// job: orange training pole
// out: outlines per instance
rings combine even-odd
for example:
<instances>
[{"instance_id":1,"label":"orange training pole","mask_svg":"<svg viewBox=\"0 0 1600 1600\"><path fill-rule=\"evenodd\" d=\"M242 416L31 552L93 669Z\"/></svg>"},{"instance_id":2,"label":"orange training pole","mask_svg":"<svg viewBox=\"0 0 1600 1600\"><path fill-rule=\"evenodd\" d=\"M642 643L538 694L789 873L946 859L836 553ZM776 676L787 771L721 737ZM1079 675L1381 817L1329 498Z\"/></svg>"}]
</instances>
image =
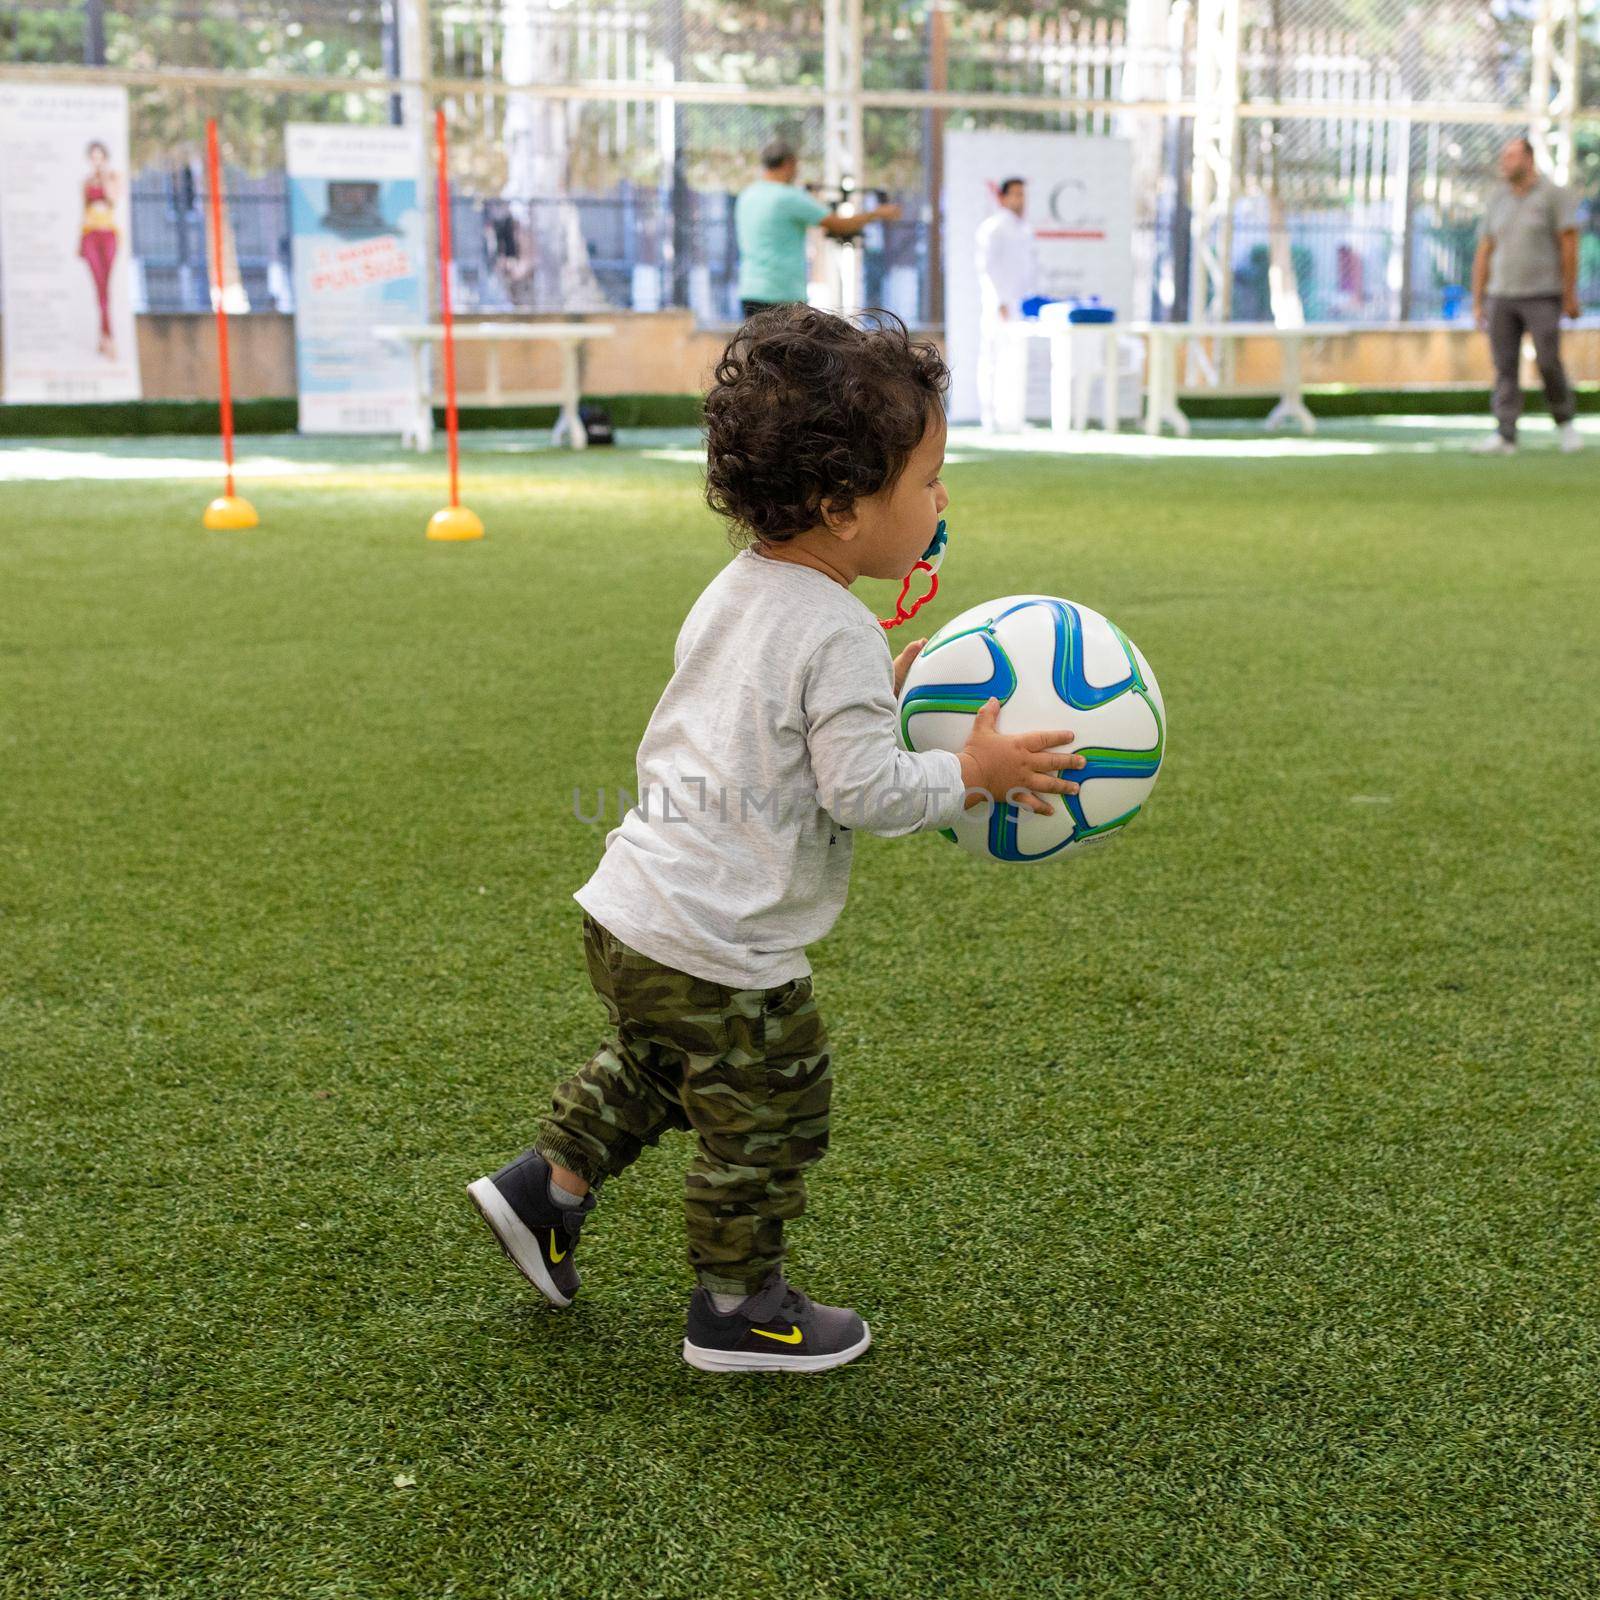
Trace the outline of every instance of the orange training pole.
<instances>
[{"instance_id":1,"label":"orange training pole","mask_svg":"<svg viewBox=\"0 0 1600 1600\"><path fill-rule=\"evenodd\" d=\"M217 532L258 526L259 518L250 503L235 494L233 423L227 316L224 300L224 275L221 168L217 124L214 118L207 122L207 159L210 194L212 289L217 326L221 429L226 473L225 494L209 503L203 517L204 526Z\"/></svg>"},{"instance_id":2,"label":"orange training pole","mask_svg":"<svg viewBox=\"0 0 1600 1600\"><path fill-rule=\"evenodd\" d=\"M459 458L453 313L451 298L450 271L453 258L450 219L446 123L444 110L436 110L437 198L439 230L440 279L446 397L446 416L451 506L459 506Z\"/></svg>"},{"instance_id":3,"label":"orange training pole","mask_svg":"<svg viewBox=\"0 0 1600 1600\"><path fill-rule=\"evenodd\" d=\"M436 177L443 359L445 383L447 449L449 470L449 505L430 518L427 537L438 540L464 541L483 537L483 525L477 516L459 503L459 454L454 329L450 282L452 255L449 195L447 129L443 107L436 109L435 132L437 166Z\"/></svg>"},{"instance_id":4,"label":"orange training pole","mask_svg":"<svg viewBox=\"0 0 1600 1600\"><path fill-rule=\"evenodd\" d=\"M222 214L221 170L217 124L214 118L207 123L207 152L211 218L214 313L216 317L219 361L221 426L226 470L226 494L231 498L234 494L233 417L232 413L227 314L225 305L224 252Z\"/></svg>"}]
</instances>

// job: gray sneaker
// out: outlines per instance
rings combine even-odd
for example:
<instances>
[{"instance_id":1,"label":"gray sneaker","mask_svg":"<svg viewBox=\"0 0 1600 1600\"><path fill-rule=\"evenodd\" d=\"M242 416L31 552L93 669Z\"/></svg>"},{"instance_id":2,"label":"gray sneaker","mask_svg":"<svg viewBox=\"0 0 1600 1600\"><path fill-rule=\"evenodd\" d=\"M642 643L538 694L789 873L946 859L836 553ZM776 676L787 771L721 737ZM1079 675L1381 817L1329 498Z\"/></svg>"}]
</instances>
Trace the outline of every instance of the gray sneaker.
<instances>
[{"instance_id":1,"label":"gray sneaker","mask_svg":"<svg viewBox=\"0 0 1600 1600\"><path fill-rule=\"evenodd\" d=\"M763 1286L729 1314L719 1314L708 1290L697 1289L690 1301L683 1351L684 1361L703 1371L821 1371L848 1363L864 1353L871 1341L870 1329L854 1310L817 1304L774 1271Z\"/></svg>"},{"instance_id":2,"label":"gray sneaker","mask_svg":"<svg viewBox=\"0 0 1600 1600\"><path fill-rule=\"evenodd\" d=\"M481 1178L468 1185L468 1195L514 1265L554 1306L569 1306L581 1281L571 1259L584 1221L598 1198L592 1188L578 1207L558 1207L549 1195L550 1165L537 1151L530 1150L490 1177Z\"/></svg>"}]
</instances>

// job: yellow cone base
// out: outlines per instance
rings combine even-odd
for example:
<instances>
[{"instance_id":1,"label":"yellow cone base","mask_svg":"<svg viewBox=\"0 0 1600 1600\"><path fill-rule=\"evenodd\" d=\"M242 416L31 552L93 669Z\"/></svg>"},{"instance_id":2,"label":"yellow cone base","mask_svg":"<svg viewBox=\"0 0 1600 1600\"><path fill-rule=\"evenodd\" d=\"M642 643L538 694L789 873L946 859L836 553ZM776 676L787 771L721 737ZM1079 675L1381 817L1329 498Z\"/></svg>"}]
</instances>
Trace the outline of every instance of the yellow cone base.
<instances>
[{"instance_id":1,"label":"yellow cone base","mask_svg":"<svg viewBox=\"0 0 1600 1600\"><path fill-rule=\"evenodd\" d=\"M427 537L431 540L458 542L484 538L484 526L480 518L468 508L461 506L443 508L433 515L427 526Z\"/></svg>"},{"instance_id":2,"label":"yellow cone base","mask_svg":"<svg viewBox=\"0 0 1600 1600\"><path fill-rule=\"evenodd\" d=\"M218 497L208 504L203 515L203 524L206 529L214 531L229 531L253 528L259 526L259 517L251 503L242 497L225 495Z\"/></svg>"}]
</instances>

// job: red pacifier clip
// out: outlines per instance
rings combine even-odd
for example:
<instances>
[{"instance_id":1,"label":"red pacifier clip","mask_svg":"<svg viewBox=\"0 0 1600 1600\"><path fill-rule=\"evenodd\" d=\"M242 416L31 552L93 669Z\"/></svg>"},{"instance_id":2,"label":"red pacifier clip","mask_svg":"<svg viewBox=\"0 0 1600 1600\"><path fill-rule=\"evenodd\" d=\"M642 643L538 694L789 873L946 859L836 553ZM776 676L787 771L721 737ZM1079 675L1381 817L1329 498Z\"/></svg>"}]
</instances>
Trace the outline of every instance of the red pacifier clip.
<instances>
[{"instance_id":1,"label":"red pacifier clip","mask_svg":"<svg viewBox=\"0 0 1600 1600\"><path fill-rule=\"evenodd\" d=\"M910 620L930 601L937 595L939 587L938 570L942 562L948 542L947 522L940 520L933 541L903 579L893 618L879 620L884 630L890 630ZM915 576L919 571L928 573L930 581L927 590L912 602L908 610L905 603Z\"/></svg>"}]
</instances>

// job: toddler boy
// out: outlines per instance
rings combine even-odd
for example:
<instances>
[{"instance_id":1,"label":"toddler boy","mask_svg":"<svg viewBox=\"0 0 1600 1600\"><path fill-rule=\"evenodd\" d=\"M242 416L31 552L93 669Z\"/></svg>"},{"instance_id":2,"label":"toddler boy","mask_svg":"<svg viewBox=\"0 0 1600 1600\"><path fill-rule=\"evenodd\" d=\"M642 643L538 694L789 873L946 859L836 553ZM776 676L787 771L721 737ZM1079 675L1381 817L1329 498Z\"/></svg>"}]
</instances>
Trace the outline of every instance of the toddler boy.
<instances>
[{"instance_id":1,"label":"toddler boy","mask_svg":"<svg viewBox=\"0 0 1600 1600\"><path fill-rule=\"evenodd\" d=\"M881 625L849 588L859 577L901 580L931 542L948 501L942 480L947 372L938 354L884 315L867 327L800 305L757 315L727 345L707 402L707 499L744 544L692 606L677 641L673 671L637 752L638 802L611 834L597 870L579 892L589 975L612 1024L609 1039L577 1074L557 1087L533 1149L468 1191L511 1260L555 1306L568 1306L580 1283L572 1258L599 1189L671 1127L695 1138L685 1193L689 1261L698 1281L688 1309L683 1358L704 1371L823 1370L852 1361L869 1346L870 1330L853 1310L815 1303L783 1277L784 1225L804 1210L806 1171L827 1148L832 1059L814 999L806 947L827 934L845 904L854 828L894 837L949 826L964 806L1000 795L1045 812L1043 794L1076 792L1066 730L1001 736L991 700L962 752L907 753L896 738L896 696L923 640L891 657Z\"/></svg>"}]
</instances>

